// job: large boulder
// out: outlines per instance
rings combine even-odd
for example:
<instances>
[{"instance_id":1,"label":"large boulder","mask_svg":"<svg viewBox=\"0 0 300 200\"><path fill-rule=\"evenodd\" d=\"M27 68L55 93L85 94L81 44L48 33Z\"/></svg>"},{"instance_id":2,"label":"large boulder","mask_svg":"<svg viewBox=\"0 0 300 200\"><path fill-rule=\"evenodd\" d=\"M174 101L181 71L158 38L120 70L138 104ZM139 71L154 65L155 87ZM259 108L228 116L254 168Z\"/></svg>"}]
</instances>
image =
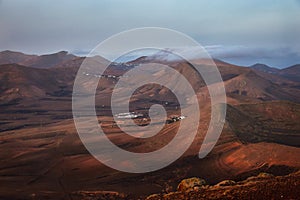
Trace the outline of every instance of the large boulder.
<instances>
[{"instance_id":1,"label":"large boulder","mask_svg":"<svg viewBox=\"0 0 300 200\"><path fill-rule=\"evenodd\" d=\"M161 199L161 195L159 194L152 194L148 196L145 200L157 200Z\"/></svg>"},{"instance_id":2,"label":"large boulder","mask_svg":"<svg viewBox=\"0 0 300 200\"><path fill-rule=\"evenodd\" d=\"M222 181L215 186L231 186L236 185L236 182L232 180L226 180Z\"/></svg>"},{"instance_id":3,"label":"large boulder","mask_svg":"<svg viewBox=\"0 0 300 200\"><path fill-rule=\"evenodd\" d=\"M265 173L266 172L263 172L259 173L260 174L256 177L263 178L272 178L275 176L273 174Z\"/></svg>"},{"instance_id":4,"label":"large boulder","mask_svg":"<svg viewBox=\"0 0 300 200\"><path fill-rule=\"evenodd\" d=\"M204 186L205 184L206 186L206 181L203 179L198 178L196 177L192 177L194 178L190 178L182 180L179 184L177 188L178 191L183 192L189 191L192 190L198 190L199 188Z\"/></svg>"},{"instance_id":5,"label":"large boulder","mask_svg":"<svg viewBox=\"0 0 300 200\"><path fill-rule=\"evenodd\" d=\"M256 176L252 176L247 178L246 181L256 181L264 179L273 178L274 176L274 175L267 173L263 172L261 173Z\"/></svg>"}]
</instances>

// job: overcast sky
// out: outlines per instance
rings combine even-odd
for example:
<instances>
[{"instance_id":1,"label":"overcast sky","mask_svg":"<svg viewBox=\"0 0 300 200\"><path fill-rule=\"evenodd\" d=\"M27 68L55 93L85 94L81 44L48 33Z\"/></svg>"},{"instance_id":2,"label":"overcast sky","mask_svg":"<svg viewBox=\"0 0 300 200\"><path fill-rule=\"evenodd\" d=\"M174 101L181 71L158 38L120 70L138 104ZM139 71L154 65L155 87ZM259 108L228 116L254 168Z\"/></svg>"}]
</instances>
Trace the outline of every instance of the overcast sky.
<instances>
[{"instance_id":1,"label":"overcast sky","mask_svg":"<svg viewBox=\"0 0 300 200\"><path fill-rule=\"evenodd\" d=\"M133 28L148 26L156 26L174 29L189 35L207 48L211 55L220 59L242 65L250 65L258 62L262 62L275 67L284 67L300 62L300 0L253 0L249 1L233 0L148 0L56 0L44 0L40 1L34 0L0 0L0 50L14 50L29 53L42 54L55 52L61 50L66 50L72 53L81 54L88 52L100 42L110 36L119 32Z\"/></svg>"}]
</instances>

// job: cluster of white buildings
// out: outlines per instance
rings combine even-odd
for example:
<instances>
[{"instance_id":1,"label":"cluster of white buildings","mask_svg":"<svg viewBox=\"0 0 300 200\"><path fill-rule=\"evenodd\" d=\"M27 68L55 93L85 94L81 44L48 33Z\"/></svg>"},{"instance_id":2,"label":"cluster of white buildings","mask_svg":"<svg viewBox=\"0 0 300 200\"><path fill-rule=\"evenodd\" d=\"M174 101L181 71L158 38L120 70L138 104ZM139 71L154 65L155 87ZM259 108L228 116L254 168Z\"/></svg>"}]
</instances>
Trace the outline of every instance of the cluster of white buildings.
<instances>
[{"instance_id":1,"label":"cluster of white buildings","mask_svg":"<svg viewBox=\"0 0 300 200\"><path fill-rule=\"evenodd\" d=\"M89 76L93 76L97 78L102 78L100 77L107 78L117 79L121 76L109 75L104 75L92 74L85 72L83 72L84 75Z\"/></svg>"},{"instance_id":2,"label":"cluster of white buildings","mask_svg":"<svg viewBox=\"0 0 300 200\"><path fill-rule=\"evenodd\" d=\"M117 117L119 119L132 119L144 117L144 115L140 113L133 112L130 112L126 113L119 113L114 116Z\"/></svg>"}]
</instances>

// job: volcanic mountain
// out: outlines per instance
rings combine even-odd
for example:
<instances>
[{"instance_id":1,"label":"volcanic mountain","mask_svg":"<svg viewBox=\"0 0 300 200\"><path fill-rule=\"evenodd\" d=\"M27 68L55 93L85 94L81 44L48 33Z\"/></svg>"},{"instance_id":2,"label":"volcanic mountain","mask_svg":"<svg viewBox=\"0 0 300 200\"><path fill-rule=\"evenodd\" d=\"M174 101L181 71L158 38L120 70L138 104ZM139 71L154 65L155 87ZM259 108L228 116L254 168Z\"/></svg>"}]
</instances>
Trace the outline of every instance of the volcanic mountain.
<instances>
[{"instance_id":1,"label":"volcanic mountain","mask_svg":"<svg viewBox=\"0 0 300 200\"><path fill-rule=\"evenodd\" d=\"M33 55L28 55L20 52L16 52L10 51L6 50L8 51L4 51L0 52L0 64L6 64L21 63L29 59L32 59L37 57L39 56Z\"/></svg>"},{"instance_id":2,"label":"volcanic mountain","mask_svg":"<svg viewBox=\"0 0 300 200\"><path fill-rule=\"evenodd\" d=\"M258 63L255 64L251 66L249 66L253 69L267 73L270 73L277 74L280 70L276 68L272 67L269 66L264 64Z\"/></svg>"},{"instance_id":3,"label":"volcanic mountain","mask_svg":"<svg viewBox=\"0 0 300 200\"><path fill-rule=\"evenodd\" d=\"M295 81L295 82L299 82L300 80L300 65L298 64L282 69L273 68L263 64L256 64L252 66L251 67L251 68L259 72L262 72L277 75L288 80Z\"/></svg>"},{"instance_id":4,"label":"volcanic mountain","mask_svg":"<svg viewBox=\"0 0 300 200\"><path fill-rule=\"evenodd\" d=\"M2 51L4 52L0 52L0 64L17 64L30 67L39 68L50 68L60 64L66 61L72 60L77 58L77 57L65 51L61 51L56 53L38 56L36 55L27 55L19 52L7 51Z\"/></svg>"},{"instance_id":5,"label":"volcanic mountain","mask_svg":"<svg viewBox=\"0 0 300 200\"><path fill-rule=\"evenodd\" d=\"M300 64L296 65L283 69L280 71L280 75L290 80L300 82L300 65L298 65Z\"/></svg>"}]
</instances>

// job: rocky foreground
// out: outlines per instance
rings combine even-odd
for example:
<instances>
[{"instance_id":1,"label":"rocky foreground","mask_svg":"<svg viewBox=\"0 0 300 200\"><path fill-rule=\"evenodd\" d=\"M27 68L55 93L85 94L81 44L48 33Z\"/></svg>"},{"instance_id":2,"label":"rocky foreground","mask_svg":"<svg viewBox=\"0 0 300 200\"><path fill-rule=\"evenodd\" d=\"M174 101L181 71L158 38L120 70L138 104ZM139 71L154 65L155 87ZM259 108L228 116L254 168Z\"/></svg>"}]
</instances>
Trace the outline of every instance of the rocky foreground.
<instances>
[{"instance_id":1,"label":"rocky foreground","mask_svg":"<svg viewBox=\"0 0 300 200\"><path fill-rule=\"evenodd\" d=\"M237 182L230 180L225 180L215 185L206 185L205 180L195 177L182 180L179 184L176 191L168 193L154 194L147 197L135 197L115 192L104 191L94 192L83 191L71 194L72 199L101 200L112 199L112 200L119 199L135 199L158 200L185 199L299 199L300 185L300 171L284 176L276 176L266 173L260 173L259 175L250 177L245 180Z\"/></svg>"}]
</instances>

